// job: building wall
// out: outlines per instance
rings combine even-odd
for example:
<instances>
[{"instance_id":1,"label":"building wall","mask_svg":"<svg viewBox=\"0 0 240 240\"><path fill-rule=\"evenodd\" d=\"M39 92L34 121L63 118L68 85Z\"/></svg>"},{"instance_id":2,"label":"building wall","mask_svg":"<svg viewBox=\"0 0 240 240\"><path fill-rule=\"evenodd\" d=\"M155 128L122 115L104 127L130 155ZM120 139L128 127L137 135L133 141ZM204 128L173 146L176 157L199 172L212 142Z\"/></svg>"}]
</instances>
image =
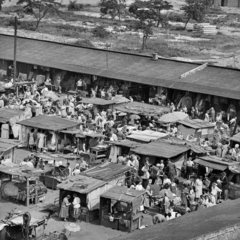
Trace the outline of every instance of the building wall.
<instances>
[{"instance_id":1,"label":"building wall","mask_svg":"<svg viewBox=\"0 0 240 240\"><path fill-rule=\"evenodd\" d=\"M239 5L239 0L228 0L228 7L238 7Z\"/></svg>"},{"instance_id":2,"label":"building wall","mask_svg":"<svg viewBox=\"0 0 240 240\"><path fill-rule=\"evenodd\" d=\"M202 236L192 239L193 240L239 240L240 238L240 225L236 225L222 229L219 231L215 232Z\"/></svg>"}]
</instances>

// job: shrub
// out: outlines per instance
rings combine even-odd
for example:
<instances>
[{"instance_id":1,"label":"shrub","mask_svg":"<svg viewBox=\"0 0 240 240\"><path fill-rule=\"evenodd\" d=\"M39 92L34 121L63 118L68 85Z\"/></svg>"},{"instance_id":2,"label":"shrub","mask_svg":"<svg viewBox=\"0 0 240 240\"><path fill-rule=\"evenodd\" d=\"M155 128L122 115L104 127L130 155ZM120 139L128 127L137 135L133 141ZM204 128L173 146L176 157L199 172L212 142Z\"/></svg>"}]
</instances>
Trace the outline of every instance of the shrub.
<instances>
[{"instance_id":1,"label":"shrub","mask_svg":"<svg viewBox=\"0 0 240 240\"><path fill-rule=\"evenodd\" d=\"M168 20L170 21L179 22L185 22L185 18L184 14L180 13L172 12L170 12L168 16Z\"/></svg>"},{"instance_id":2,"label":"shrub","mask_svg":"<svg viewBox=\"0 0 240 240\"><path fill-rule=\"evenodd\" d=\"M95 48L95 47L91 41L87 39L83 40L79 40L72 44L77 46L84 47Z\"/></svg>"},{"instance_id":3,"label":"shrub","mask_svg":"<svg viewBox=\"0 0 240 240\"><path fill-rule=\"evenodd\" d=\"M34 31L36 27L36 23L35 22L21 21L19 27L20 25L20 29L22 29Z\"/></svg>"},{"instance_id":4,"label":"shrub","mask_svg":"<svg viewBox=\"0 0 240 240\"><path fill-rule=\"evenodd\" d=\"M68 6L68 11L80 11L84 9L84 4L75 3L77 2L75 1L70 1L69 5Z\"/></svg>"},{"instance_id":5,"label":"shrub","mask_svg":"<svg viewBox=\"0 0 240 240\"><path fill-rule=\"evenodd\" d=\"M99 26L95 27L92 31L92 32L95 37L104 38L108 37L110 34L103 26Z\"/></svg>"}]
</instances>

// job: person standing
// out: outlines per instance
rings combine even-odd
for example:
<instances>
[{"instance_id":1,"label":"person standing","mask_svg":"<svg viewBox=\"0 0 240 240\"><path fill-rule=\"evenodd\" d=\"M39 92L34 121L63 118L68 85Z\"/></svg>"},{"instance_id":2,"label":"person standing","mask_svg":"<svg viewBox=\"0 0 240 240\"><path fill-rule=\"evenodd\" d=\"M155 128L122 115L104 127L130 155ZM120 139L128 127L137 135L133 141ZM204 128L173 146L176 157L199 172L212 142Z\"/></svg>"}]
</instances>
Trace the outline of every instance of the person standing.
<instances>
[{"instance_id":1,"label":"person standing","mask_svg":"<svg viewBox=\"0 0 240 240\"><path fill-rule=\"evenodd\" d=\"M175 174L176 176L176 167L174 163L173 164L169 158L168 161L166 168L166 173L172 182L172 179L173 181Z\"/></svg>"},{"instance_id":2,"label":"person standing","mask_svg":"<svg viewBox=\"0 0 240 240\"><path fill-rule=\"evenodd\" d=\"M150 173L152 181L152 185L156 183L155 182L157 178L159 170L159 168L157 166L153 165L151 167L151 175Z\"/></svg>"},{"instance_id":3,"label":"person standing","mask_svg":"<svg viewBox=\"0 0 240 240\"><path fill-rule=\"evenodd\" d=\"M200 177L196 179L195 184L195 196L196 200L199 200L202 195L203 190L202 192L203 187L202 176L200 176Z\"/></svg>"},{"instance_id":4,"label":"person standing","mask_svg":"<svg viewBox=\"0 0 240 240\"><path fill-rule=\"evenodd\" d=\"M79 222L79 219L78 219L80 215L81 200L80 199L77 195L78 194L73 194L74 199L72 205L73 203L73 216L76 222Z\"/></svg>"},{"instance_id":5,"label":"person standing","mask_svg":"<svg viewBox=\"0 0 240 240\"><path fill-rule=\"evenodd\" d=\"M187 179L191 178L190 177L193 173L193 168L194 162L193 162L191 157L189 157L186 163L187 169Z\"/></svg>"},{"instance_id":6,"label":"person standing","mask_svg":"<svg viewBox=\"0 0 240 240\"><path fill-rule=\"evenodd\" d=\"M71 176L72 174L72 170L70 166L70 165L69 161L67 164L68 176Z\"/></svg>"},{"instance_id":7,"label":"person standing","mask_svg":"<svg viewBox=\"0 0 240 240\"><path fill-rule=\"evenodd\" d=\"M62 202L60 211L59 216L61 218L65 220L63 221L67 221L67 219L69 216L69 205L70 207L71 203L69 203L69 199L72 197L69 195L67 195L63 200Z\"/></svg>"},{"instance_id":8,"label":"person standing","mask_svg":"<svg viewBox=\"0 0 240 240\"><path fill-rule=\"evenodd\" d=\"M142 185L144 189L146 189L149 183L149 181L150 175L148 169L149 171L148 161L146 161L144 166L142 168L143 175L142 178Z\"/></svg>"},{"instance_id":9,"label":"person standing","mask_svg":"<svg viewBox=\"0 0 240 240\"><path fill-rule=\"evenodd\" d=\"M215 183L212 183L211 192L212 195L215 199L215 203L217 203L218 197L218 193L223 191L221 189L217 187L217 183L213 182Z\"/></svg>"},{"instance_id":10,"label":"person standing","mask_svg":"<svg viewBox=\"0 0 240 240\"><path fill-rule=\"evenodd\" d=\"M225 172L223 172L222 183L223 197L224 200L227 200L228 198L228 180Z\"/></svg>"}]
</instances>

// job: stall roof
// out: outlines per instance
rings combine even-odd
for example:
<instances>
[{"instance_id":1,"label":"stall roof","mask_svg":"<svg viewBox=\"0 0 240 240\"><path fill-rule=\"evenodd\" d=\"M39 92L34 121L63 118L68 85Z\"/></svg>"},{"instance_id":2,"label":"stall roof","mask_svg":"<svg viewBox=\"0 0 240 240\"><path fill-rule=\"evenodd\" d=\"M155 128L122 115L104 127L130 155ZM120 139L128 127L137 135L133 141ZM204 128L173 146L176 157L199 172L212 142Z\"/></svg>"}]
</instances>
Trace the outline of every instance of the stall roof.
<instances>
[{"instance_id":1,"label":"stall roof","mask_svg":"<svg viewBox=\"0 0 240 240\"><path fill-rule=\"evenodd\" d=\"M117 237L112 239L117 240L157 240L161 239L166 240L186 240L209 239L222 239L214 236L219 236L219 231L223 231L227 228L235 226L238 228L240 222L239 217L239 213L240 203L239 199L231 201L225 201L222 203L212 207L204 209L200 211L194 211L189 214L176 218L172 220L161 223L138 231ZM211 234L212 237L208 236Z\"/></svg>"},{"instance_id":2,"label":"stall roof","mask_svg":"<svg viewBox=\"0 0 240 240\"><path fill-rule=\"evenodd\" d=\"M0 172L7 174L12 175L23 177L32 178L36 177L51 170L52 168L53 167L48 167L46 166L44 170L32 168L30 168L26 166L21 166L17 164L12 164L8 166L5 166L1 165L0 168Z\"/></svg>"},{"instance_id":3,"label":"stall roof","mask_svg":"<svg viewBox=\"0 0 240 240\"><path fill-rule=\"evenodd\" d=\"M150 130L145 130L143 131L134 131L131 135L127 135L127 139L138 140L136 141L147 142L154 141L159 139L167 137L169 135L168 133L164 133Z\"/></svg>"},{"instance_id":4,"label":"stall roof","mask_svg":"<svg viewBox=\"0 0 240 240\"><path fill-rule=\"evenodd\" d=\"M134 199L137 198L142 195L145 194L145 191L140 191L132 189L129 189L125 187L119 186L114 186L114 187L110 189L101 195L101 197L110 199L115 200L121 201L129 203L133 202Z\"/></svg>"},{"instance_id":5,"label":"stall roof","mask_svg":"<svg viewBox=\"0 0 240 240\"><path fill-rule=\"evenodd\" d=\"M18 124L24 125L24 126L36 128L40 129L56 131L60 131L66 129L78 126L80 124L77 122L71 121L60 117L52 116L40 115L35 117L18 122Z\"/></svg>"},{"instance_id":6,"label":"stall roof","mask_svg":"<svg viewBox=\"0 0 240 240\"><path fill-rule=\"evenodd\" d=\"M159 142L152 142L148 144L144 144L143 146L139 146L133 149L130 149L134 152L138 154L149 156L152 156L166 158L171 158L188 151L189 150L187 146L182 146L174 144L167 143L162 141L157 141Z\"/></svg>"},{"instance_id":7,"label":"stall roof","mask_svg":"<svg viewBox=\"0 0 240 240\"><path fill-rule=\"evenodd\" d=\"M88 137L96 138L99 137L104 137L106 136L101 133L95 132L82 132L82 134Z\"/></svg>"},{"instance_id":8,"label":"stall roof","mask_svg":"<svg viewBox=\"0 0 240 240\"><path fill-rule=\"evenodd\" d=\"M162 107L154 105L138 102L132 102L118 106L115 106L114 108L119 111L128 113L133 114L135 114L149 116L161 115L170 111L171 110L167 107Z\"/></svg>"},{"instance_id":9,"label":"stall roof","mask_svg":"<svg viewBox=\"0 0 240 240\"><path fill-rule=\"evenodd\" d=\"M234 141L240 143L240 133L239 133L235 135L230 138L231 141Z\"/></svg>"},{"instance_id":10,"label":"stall roof","mask_svg":"<svg viewBox=\"0 0 240 240\"><path fill-rule=\"evenodd\" d=\"M78 129L74 130L64 130L60 132L62 133L74 135L83 133L82 132L82 131Z\"/></svg>"},{"instance_id":11,"label":"stall roof","mask_svg":"<svg viewBox=\"0 0 240 240\"><path fill-rule=\"evenodd\" d=\"M222 158L220 158L216 156L202 156L204 157L199 157L199 158L194 160L194 162L204 166L206 167L210 167L210 168L218 170L223 171L230 167L235 166L239 164L238 162L231 162L223 161Z\"/></svg>"},{"instance_id":12,"label":"stall roof","mask_svg":"<svg viewBox=\"0 0 240 240\"><path fill-rule=\"evenodd\" d=\"M126 139L125 139L123 140L122 140L111 142L111 144L122 147L134 148L140 145L142 143L137 143L137 142Z\"/></svg>"},{"instance_id":13,"label":"stall roof","mask_svg":"<svg viewBox=\"0 0 240 240\"><path fill-rule=\"evenodd\" d=\"M117 178L120 175L124 174L130 170L131 168L127 166L123 165L116 164L116 163L107 162L92 168L82 173L84 175L94 178L104 181L110 181Z\"/></svg>"},{"instance_id":14,"label":"stall roof","mask_svg":"<svg viewBox=\"0 0 240 240\"><path fill-rule=\"evenodd\" d=\"M9 150L15 147L16 147L22 143L22 142L18 140L6 139L0 138L0 154L4 153L4 152Z\"/></svg>"},{"instance_id":15,"label":"stall roof","mask_svg":"<svg viewBox=\"0 0 240 240\"><path fill-rule=\"evenodd\" d=\"M106 105L111 105L115 104L115 101L110 100L106 100L102 98L96 98L93 97L89 98L82 98L81 102L83 103L90 104L105 106Z\"/></svg>"},{"instance_id":16,"label":"stall roof","mask_svg":"<svg viewBox=\"0 0 240 240\"><path fill-rule=\"evenodd\" d=\"M185 78L180 79L181 75L200 66L199 64L161 58L156 61L152 61L152 56L147 56L118 52L108 51L109 67L106 63L106 51L104 50L79 47L65 44L47 41L23 38L18 36L17 61L20 62L59 69L74 72L94 75L98 76L126 81L141 83L154 86L158 86L202 93L236 99L240 99L239 89L240 90L239 82L240 70L212 66L208 66L201 70L189 75ZM13 60L12 49L14 45L14 36L0 35L0 55L1 59L9 60Z\"/></svg>"},{"instance_id":17,"label":"stall roof","mask_svg":"<svg viewBox=\"0 0 240 240\"><path fill-rule=\"evenodd\" d=\"M215 126L215 124L201 120L202 119L187 119L183 120L177 122L185 126L195 129L210 128L214 128Z\"/></svg>"},{"instance_id":18,"label":"stall roof","mask_svg":"<svg viewBox=\"0 0 240 240\"><path fill-rule=\"evenodd\" d=\"M166 142L167 143L180 145L184 146L184 145L186 146L194 152L198 154L203 154L208 152L210 152L206 150L202 147L194 143L189 142L185 140L180 139L176 137L172 137L172 136L166 139L161 139L160 141Z\"/></svg>"},{"instance_id":19,"label":"stall roof","mask_svg":"<svg viewBox=\"0 0 240 240\"><path fill-rule=\"evenodd\" d=\"M19 116L24 112L20 110L11 109L3 108L1 108L0 111L0 123L6 124L5 123L9 122L10 119L14 117Z\"/></svg>"},{"instance_id":20,"label":"stall roof","mask_svg":"<svg viewBox=\"0 0 240 240\"><path fill-rule=\"evenodd\" d=\"M76 175L78 176L73 176L68 179L68 180L57 185L58 188L61 189L70 191L75 192L77 192L81 194L87 194L98 188L103 186L107 184L107 182L102 181L98 179L93 178L88 176L80 175Z\"/></svg>"}]
</instances>

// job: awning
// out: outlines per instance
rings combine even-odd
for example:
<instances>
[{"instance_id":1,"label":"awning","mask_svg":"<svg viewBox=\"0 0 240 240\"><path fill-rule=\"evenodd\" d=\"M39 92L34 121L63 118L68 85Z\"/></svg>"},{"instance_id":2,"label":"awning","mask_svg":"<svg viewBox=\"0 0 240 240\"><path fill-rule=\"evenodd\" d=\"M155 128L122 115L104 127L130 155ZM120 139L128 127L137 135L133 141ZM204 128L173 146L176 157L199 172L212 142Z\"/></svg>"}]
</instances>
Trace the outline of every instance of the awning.
<instances>
[{"instance_id":1,"label":"awning","mask_svg":"<svg viewBox=\"0 0 240 240\"><path fill-rule=\"evenodd\" d=\"M205 161L201 159L197 159L193 161L195 162L193 163L196 163L203 166L211 168L217 170L223 171L227 169L228 167L227 165L223 165L216 163Z\"/></svg>"}]
</instances>

